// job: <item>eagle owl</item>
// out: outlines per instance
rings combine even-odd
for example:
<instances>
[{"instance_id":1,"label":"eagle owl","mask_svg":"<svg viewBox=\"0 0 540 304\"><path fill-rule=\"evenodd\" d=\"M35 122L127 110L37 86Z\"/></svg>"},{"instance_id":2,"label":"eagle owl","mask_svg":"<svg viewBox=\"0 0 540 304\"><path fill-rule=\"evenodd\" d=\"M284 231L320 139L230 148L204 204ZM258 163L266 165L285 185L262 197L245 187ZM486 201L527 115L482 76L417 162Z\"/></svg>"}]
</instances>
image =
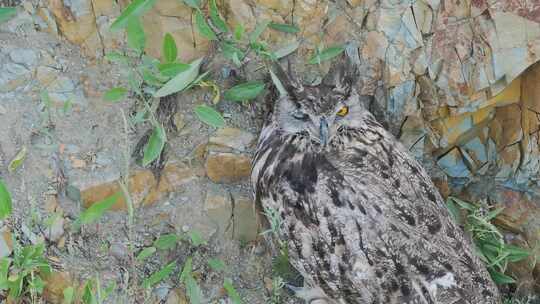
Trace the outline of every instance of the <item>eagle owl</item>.
<instances>
[{"instance_id":1,"label":"eagle owl","mask_svg":"<svg viewBox=\"0 0 540 304\"><path fill-rule=\"evenodd\" d=\"M378 123L362 104L363 96L359 96L353 85L357 78L357 68L347 56L342 56L319 85L305 87L278 67L274 69L283 94L274 101L261 132L252 166L251 182L257 203L276 212L281 219L279 234L288 246L291 264L303 275L305 285L297 294L309 303L357 304L438 303L471 304L500 303L499 293L482 263L473 253L473 245L453 221L443 201L426 172L396 139Z\"/></svg>"}]
</instances>

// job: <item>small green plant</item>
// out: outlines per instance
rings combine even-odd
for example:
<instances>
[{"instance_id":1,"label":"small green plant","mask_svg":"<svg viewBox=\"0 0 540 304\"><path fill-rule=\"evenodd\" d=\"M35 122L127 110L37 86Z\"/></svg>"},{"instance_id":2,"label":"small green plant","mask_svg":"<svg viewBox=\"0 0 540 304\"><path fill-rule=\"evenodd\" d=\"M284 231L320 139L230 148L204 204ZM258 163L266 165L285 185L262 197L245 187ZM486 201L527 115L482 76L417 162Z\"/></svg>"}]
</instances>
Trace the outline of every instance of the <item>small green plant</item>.
<instances>
[{"instance_id":1,"label":"small green plant","mask_svg":"<svg viewBox=\"0 0 540 304\"><path fill-rule=\"evenodd\" d=\"M184 264L182 271L179 276L179 281L185 286L186 292L191 304L197 304L201 303L202 299L202 292L199 286L192 273L192 259L193 258L189 257Z\"/></svg>"},{"instance_id":2,"label":"small green plant","mask_svg":"<svg viewBox=\"0 0 540 304\"><path fill-rule=\"evenodd\" d=\"M25 159L26 158L27 150L26 146L23 146L15 156L10 162L8 166L8 170L9 172L13 172L18 168L21 166Z\"/></svg>"},{"instance_id":3,"label":"small green plant","mask_svg":"<svg viewBox=\"0 0 540 304\"><path fill-rule=\"evenodd\" d=\"M319 64L323 61L326 61L331 59L334 58L339 55L345 50L343 46L331 46L333 47L324 48L326 49L317 48L315 54L309 59L308 63L311 64Z\"/></svg>"},{"instance_id":4,"label":"small green plant","mask_svg":"<svg viewBox=\"0 0 540 304\"><path fill-rule=\"evenodd\" d=\"M206 242L197 231L193 230L184 234L171 233L162 235L156 239L150 247L147 247L140 251L136 258L140 263L159 251L173 250L181 242L188 243L190 247L196 250L202 245L206 244ZM185 261L183 268L178 275L179 282L185 286L187 296L192 304L197 304L202 302L202 293L196 280L192 273L192 256ZM178 267L176 262L172 261L143 280L143 288L150 291L154 286L173 275ZM213 259L208 262L211 268L217 270L225 267L221 261Z\"/></svg>"},{"instance_id":5,"label":"small green plant","mask_svg":"<svg viewBox=\"0 0 540 304\"><path fill-rule=\"evenodd\" d=\"M43 243L33 245L21 246L15 239L12 257L8 257L0 259L0 290L7 290L8 294L11 299L19 299L27 295L34 303L43 291L45 284L43 277L49 275L52 271L50 266L44 255L45 247Z\"/></svg>"},{"instance_id":6,"label":"small green plant","mask_svg":"<svg viewBox=\"0 0 540 304\"><path fill-rule=\"evenodd\" d=\"M100 219L104 215L106 211L110 210L114 205L122 196L122 192L118 192L100 201L93 204L88 208L82 212L77 220L73 223L73 227L76 231L83 225L89 224L94 222Z\"/></svg>"},{"instance_id":7,"label":"small green plant","mask_svg":"<svg viewBox=\"0 0 540 304\"><path fill-rule=\"evenodd\" d=\"M285 283L283 279L279 276L275 276L272 280L272 288L271 292L272 292L269 300L271 304L278 304L282 303L282 296L283 288L285 287Z\"/></svg>"},{"instance_id":8,"label":"small green plant","mask_svg":"<svg viewBox=\"0 0 540 304\"><path fill-rule=\"evenodd\" d=\"M272 293L270 297L270 303L281 303L282 292L285 285L285 281L291 282L297 279L298 275L290 263L287 243L283 241L279 238L279 230L282 224L282 220L277 210L270 208L264 208L264 213L267 219L269 220L270 228L262 233L264 235L271 234L278 243L278 253L273 257L272 264Z\"/></svg>"},{"instance_id":9,"label":"small green plant","mask_svg":"<svg viewBox=\"0 0 540 304\"><path fill-rule=\"evenodd\" d=\"M110 283L105 289L102 289L101 281L97 275L94 279L87 280L84 286L82 294L82 304L101 304L105 302L105 301L111 294L116 288L116 283L114 282ZM64 299L66 299L66 290L64 290ZM68 290L68 298L70 295L73 300L73 294L69 294Z\"/></svg>"},{"instance_id":10,"label":"small green plant","mask_svg":"<svg viewBox=\"0 0 540 304\"><path fill-rule=\"evenodd\" d=\"M226 291L233 304L242 304L243 302L239 294L235 288L234 288L232 280L231 280L227 278L224 281L223 286Z\"/></svg>"},{"instance_id":11,"label":"small green plant","mask_svg":"<svg viewBox=\"0 0 540 304\"><path fill-rule=\"evenodd\" d=\"M504 208L490 210L454 197L449 197L447 201L447 206L454 218L457 222L464 225L466 231L470 233L477 250L476 251L478 255L486 264L488 270L493 280L498 284L506 284L515 283L515 279L505 273L509 262L517 262L526 258L531 254L528 250L512 245L506 244L503 236L495 226L491 222ZM462 218L460 209L465 211L466 217Z\"/></svg>"},{"instance_id":12,"label":"small green plant","mask_svg":"<svg viewBox=\"0 0 540 304\"><path fill-rule=\"evenodd\" d=\"M11 196L3 180L0 177L0 220L4 219L11 214L12 210L12 201Z\"/></svg>"}]
</instances>

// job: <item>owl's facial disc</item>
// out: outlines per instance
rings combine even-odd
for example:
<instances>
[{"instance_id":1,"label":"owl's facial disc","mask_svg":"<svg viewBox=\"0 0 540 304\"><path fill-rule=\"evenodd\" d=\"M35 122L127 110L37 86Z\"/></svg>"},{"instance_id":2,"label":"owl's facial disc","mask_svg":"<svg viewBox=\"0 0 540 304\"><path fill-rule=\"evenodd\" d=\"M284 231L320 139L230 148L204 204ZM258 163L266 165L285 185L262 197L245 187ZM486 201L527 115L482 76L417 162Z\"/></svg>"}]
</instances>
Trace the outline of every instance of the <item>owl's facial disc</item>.
<instances>
[{"instance_id":1,"label":"owl's facial disc","mask_svg":"<svg viewBox=\"0 0 540 304\"><path fill-rule=\"evenodd\" d=\"M327 96L313 100L304 100L296 101L284 96L279 102L277 121L284 133L292 135L299 135L322 147L326 147L339 132L340 128L344 127L349 128L354 128L357 123L355 120L359 119L363 110L358 101L357 94L352 94L347 97L335 95L331 98Z\"/></svg>"}]
</instances>

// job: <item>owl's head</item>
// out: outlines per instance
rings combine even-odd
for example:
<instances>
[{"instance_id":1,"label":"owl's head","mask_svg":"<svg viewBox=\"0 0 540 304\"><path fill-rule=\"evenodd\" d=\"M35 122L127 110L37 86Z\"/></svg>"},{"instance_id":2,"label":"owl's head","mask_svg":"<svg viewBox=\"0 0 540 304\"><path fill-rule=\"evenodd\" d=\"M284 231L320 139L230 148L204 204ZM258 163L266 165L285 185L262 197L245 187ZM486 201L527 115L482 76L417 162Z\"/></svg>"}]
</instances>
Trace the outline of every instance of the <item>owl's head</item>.
<instances>
[{"instance_id":1,"label":"owl's head","mask_svg":"<svg viewBox=\"0 0 540 304\"><path fill-rule=\"evenodd\" d=\"M356 65L346 56L342 56L331 68L320 84L313 86L305 86L288 74L279 66L274 67L274 73L281 83L286 93L281 95L274 108L273 117L279 128L286 134L297 135L310 138L312 142L325 146L337 135L344 130L357 128L361 122L361 118L366 110L360 102L360 97L356 91L355 86L358 78Z\"/></svg>"}]
</instances>

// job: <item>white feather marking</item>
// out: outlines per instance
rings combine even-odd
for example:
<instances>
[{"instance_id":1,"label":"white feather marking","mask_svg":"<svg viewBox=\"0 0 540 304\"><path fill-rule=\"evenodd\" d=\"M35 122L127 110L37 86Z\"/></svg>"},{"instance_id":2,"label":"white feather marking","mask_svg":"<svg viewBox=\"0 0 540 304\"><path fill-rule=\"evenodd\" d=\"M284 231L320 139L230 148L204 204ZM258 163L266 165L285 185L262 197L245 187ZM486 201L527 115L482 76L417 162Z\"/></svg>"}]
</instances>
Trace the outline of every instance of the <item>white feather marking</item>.
<instances>
[{"instance_id":1,"label":"white feather marking","mask_svg":"<svg viewBox=\"0 0 540 304\"><path fill-rule=\"evenodd\" d=\"M457 285L455 281L455 279L453 273L448 272L443 276L435 279L429 282L427 286L426 286L429 292L435 297L436 297L439 287L444 288L449 288Z\"/></svg>"}]
</instances>

